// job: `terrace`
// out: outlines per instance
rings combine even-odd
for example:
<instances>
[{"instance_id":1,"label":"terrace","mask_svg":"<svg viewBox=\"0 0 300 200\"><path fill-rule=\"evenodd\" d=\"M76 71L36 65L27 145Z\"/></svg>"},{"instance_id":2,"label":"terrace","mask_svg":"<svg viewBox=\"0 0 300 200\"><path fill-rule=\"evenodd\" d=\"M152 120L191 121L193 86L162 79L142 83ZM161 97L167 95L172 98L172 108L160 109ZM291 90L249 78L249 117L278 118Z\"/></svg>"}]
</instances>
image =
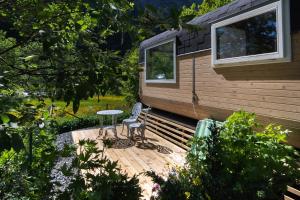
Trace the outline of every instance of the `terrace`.
<instances>
[{"instance_id":1,"label":"terrace","mask_svg":"<svg viewBox=\"0 0 300 200\"><path fill-rule=\"evenodd\" d=\"M299 16L300 0L202 0L200 4L170 10L146 8L144 13L136 10L133 1L119 0L95 1L35 1L21 0L17 2L0 0L0 199L45 199L158 200L241 199L246 200L299 199L300 189L300 24Z\"/></svg>"},{"instance_id":2,"label":"terrace","mask_svg":"<svg viewBox=\"0 0 300 200\"><path fill-rule=\"evenodd\" d=\"M105 154L111 161L118 161L119 167L130 176L139 175L140 185L143 191L143 199L149 199L153 184L149 177L147 177L142 173L148 171L153 171L163 177L166 177L172 167L181 166L184 164L186 151L163 138L148 130L146 130L145 136L147 139L143 145L138 138L134 140L129 140L126 135L126 128L121 135L121 126L117 126L118 135L119 139L115 139L112 134L108 134L108 138L114 139L113 146L105 150ZM78 143L80 141L78 140L91 139L98 141L99 150L103 148L102 140L98 136L99 128L95 127L94 128L84 129L71 132L74 143Z\"/></svg>"},{"instance_id":3,"label":"terrace","mask_svg":"<svg viewBox=\"0 0 300 200\"><path fill-rule=\"evenodd\" d=\"M138 135L132 139L128 139L126 125L122 133L122 127L119 123L116 127L118 138L115 138L113 132L109 131L106 138L113 142L111 147L105 149L104 154L110 161L117 161L122 173L126 173L130 178L138 174L139 185L142 190L142 200L151 199L152 190L154 183L151 178L145 175L145 172L151 171L155 172L159 176L167 179L171 169L186 165L186 159L187 151L190 147L187 141L194 136L195 130L187 125L180 124L175 121L153 113L148 113L147 128L145 132L146 141L142 143L141 139ZM99 126L71 131L70 134L74 144L78 144L80 140L92 140L97 142L97 149L103 149L103 135L99 137ZM297 197L299 191L293 187L288 186L286 194ZM139 121L143 120L146 112L142 112L139 117ZM196 133L201 129L197 128ZM285 200L290 197L285 196Z\"/></svg>"}]
</instances>

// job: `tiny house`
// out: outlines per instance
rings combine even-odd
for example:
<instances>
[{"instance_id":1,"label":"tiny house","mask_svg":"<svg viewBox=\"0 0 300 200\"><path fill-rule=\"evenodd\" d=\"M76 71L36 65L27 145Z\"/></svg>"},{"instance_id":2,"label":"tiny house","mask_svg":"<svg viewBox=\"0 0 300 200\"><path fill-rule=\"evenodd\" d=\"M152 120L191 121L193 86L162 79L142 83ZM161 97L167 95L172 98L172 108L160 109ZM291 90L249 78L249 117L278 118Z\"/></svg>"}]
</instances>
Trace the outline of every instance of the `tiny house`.
<instances>
[{"instance_id":1,"label":"tiny house","mask_svg":"<svg viewBox=\"0 0 300 200\"><path fill-rule=\"evenodd\" d=\"M278 123L294 132L289 135L289 143L299 148L300 144L300 16L300 0L236 0L231 3L211 12L193 19L189 23L200 28L196 30L169 30L143 41L140 45L140 64L143 70L140 74L140 97L143 103L157 109L192 119L198 119L211 118L222 121L235 111L242 109L251 112L255 112L262 123Z\"/></svg>"}]
</instances>

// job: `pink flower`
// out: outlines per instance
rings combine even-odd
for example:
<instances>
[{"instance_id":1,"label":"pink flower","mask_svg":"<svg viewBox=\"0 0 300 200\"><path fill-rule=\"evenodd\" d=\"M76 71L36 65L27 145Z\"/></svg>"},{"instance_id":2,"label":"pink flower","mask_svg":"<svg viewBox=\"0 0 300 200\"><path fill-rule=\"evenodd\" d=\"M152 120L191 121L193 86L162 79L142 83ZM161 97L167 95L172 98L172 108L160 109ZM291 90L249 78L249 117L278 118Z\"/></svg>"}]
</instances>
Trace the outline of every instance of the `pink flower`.
<instances>
[{"instance_id":1,"label":"pink flower","mask_svg":"<svg viewBox=\"0 0 300 200\"><path fill-rule=\"evenodd\" d=\"M153 193L155 191L159 191L160 189L160 185L158 183L154 183L153 187L152 188Z\"/></svg>"}]
</instances>

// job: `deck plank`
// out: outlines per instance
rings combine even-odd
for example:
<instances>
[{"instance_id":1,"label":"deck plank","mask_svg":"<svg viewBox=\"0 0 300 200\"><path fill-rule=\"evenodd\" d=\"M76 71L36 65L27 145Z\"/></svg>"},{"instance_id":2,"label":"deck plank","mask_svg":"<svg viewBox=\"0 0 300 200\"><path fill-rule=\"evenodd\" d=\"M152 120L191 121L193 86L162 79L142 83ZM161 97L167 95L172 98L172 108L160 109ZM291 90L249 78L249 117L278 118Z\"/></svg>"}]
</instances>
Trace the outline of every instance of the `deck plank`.
<instances>
[{"instance_id":1,"label":"deck plank","mask_svg":"<svg viewBox=\"0 0 300 200\"><path fill-rule=\"evenodd\" d=\"M184 164L185 160L186 151L172 143L153 133L146 129L146 134L147 140L145 141L145 145L141 145L141 141L137 139L135 142L129 145L120 146L105 149L105 154L110 160L114 161L118 161L119 167L130 176L132 176L135 174L140 174L139 176L140 184L142 188L143 192L143 199L149 199L151 193L151 189L153 184L149 177L144 176L142 173L150 170L154 171L162 176L167 176L170 168L176 166L181 166ZM98 133L99 128L95 127L96 128L92 128L75 131L72 132L72 135L74 143L78 143L81 139L91 139L96 140ZM121 126L117 126L118 133L118 137L122 140L118 140L127 144L128 140L126 136L126 128L121 135ZM101 139L97 139L98 142L97 147L101 149L103 148L103 144ZM109 133L107 138L113 138L113 134ZM160 147L161 151L158 151L158 147Z\"/></svg>"}]
</instances>

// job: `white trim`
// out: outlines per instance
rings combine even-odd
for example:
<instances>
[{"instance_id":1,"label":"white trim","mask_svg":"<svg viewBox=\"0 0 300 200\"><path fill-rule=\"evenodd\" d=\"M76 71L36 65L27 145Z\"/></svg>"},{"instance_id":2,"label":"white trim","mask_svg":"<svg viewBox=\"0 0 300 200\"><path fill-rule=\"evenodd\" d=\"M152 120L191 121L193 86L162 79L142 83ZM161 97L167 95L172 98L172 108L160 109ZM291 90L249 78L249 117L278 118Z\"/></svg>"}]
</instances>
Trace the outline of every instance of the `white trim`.
<instances>
[{"instance_id":1,"label":"white trim","mask_svg":"<svg viewBox=\"0 0 300 200\"><path fill-rule=\"evenodd\" d=\"M153 45L148 47L144 49L144 69L145 67L144 74L144 82L147 83L176 83L176 75L177 77L176 70L176 38L172 38L174 39L164 41ZM149 49L171 42L172 42L173 46L173 74L174 78L173 79L159 80L151 79L153 80L147 80L147 62L146 53Z\"/></svg>"},{"instance_id":2,"label":"white trim","mask_svg":"<svg viewBox=\"0 0 300 200\"><path fill-rule=\"evenodd\" d=\"M186 56L187 55L199 53L207 51L210 51L212 49L210 48L206 49L204 49L196 51L186 53L177 55L177 57Z\"/></svg>"},{"instance_id":3,"label":"white trim","mask_svg":"<svg viewBox=\"0 0 300 200\"><path fill-rule=\"evenodd\" d=\"M211 26L211 30L212 38L211 36L212 56L212 65L215 67L223 67L245 65L264 64L268 63L289 62L291 61L291 46L290 25L290 21L289 0L282 0L270 4L256 9L233 17L223 21L216 23ZM277 36L277 52L237 57L221 59L217 59L216 29L220 27L235 23L252 17L266 13L273 10L276 10Z\"/></svg>"}]
</instances>

